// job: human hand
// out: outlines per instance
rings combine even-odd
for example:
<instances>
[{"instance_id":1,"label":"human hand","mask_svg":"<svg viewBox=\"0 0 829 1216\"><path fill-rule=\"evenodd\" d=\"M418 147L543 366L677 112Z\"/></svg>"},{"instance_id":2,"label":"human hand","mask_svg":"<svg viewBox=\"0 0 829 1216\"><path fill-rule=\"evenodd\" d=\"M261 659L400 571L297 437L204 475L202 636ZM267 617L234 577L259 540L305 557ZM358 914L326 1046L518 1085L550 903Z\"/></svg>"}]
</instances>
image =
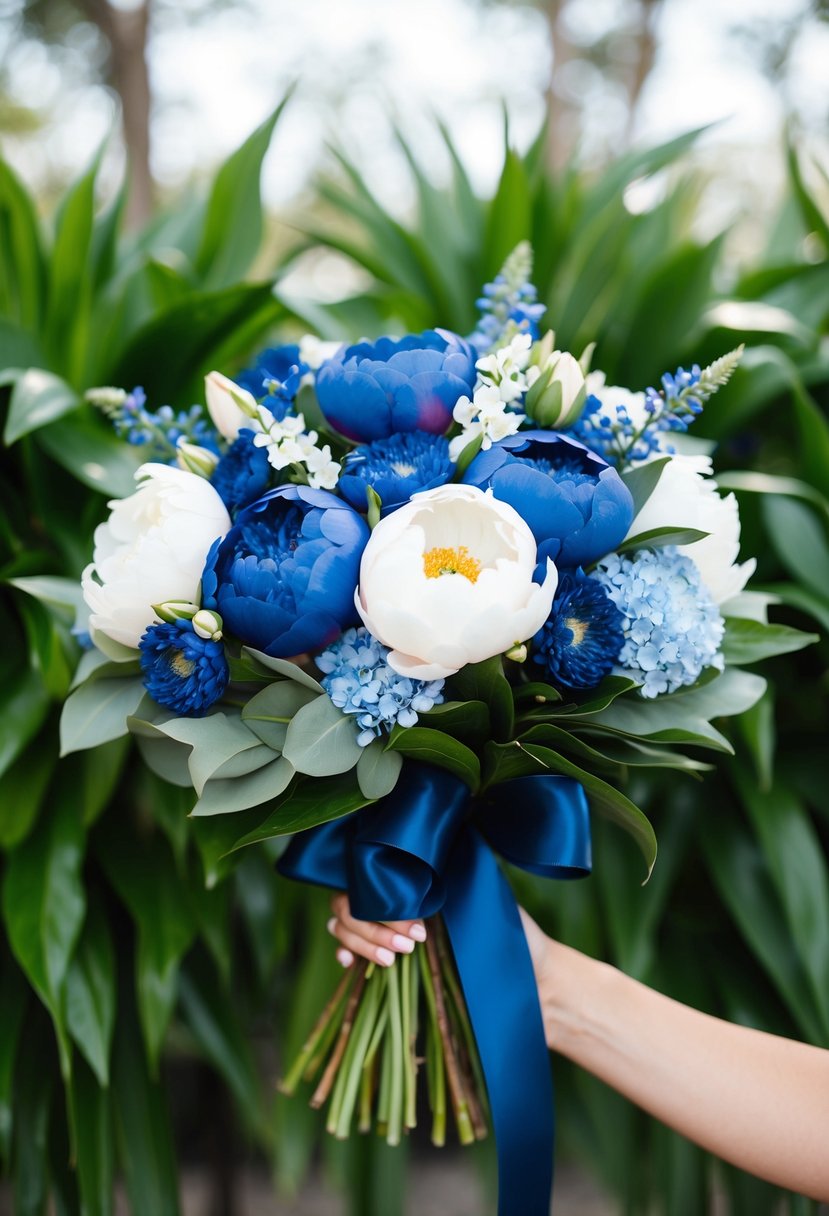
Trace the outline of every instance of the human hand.
<instances>
[{"instance_id":1,"label":"human hand","mask_svg":"<svg viewBox=\"0 0 829 1216\"><path fill-rule=\"evenodd\" d=\"M423 920L408 920L384 924L360 920L352 916L348 896L344 893L337 893L331 899L332 916L327 923L328 930L341 944L336 953L337 960L345 967L351 966L356 955L386 967L391 966L397 954L413 952L416 943L426 941L427 933Z\"/></svg>"}]
</instances>

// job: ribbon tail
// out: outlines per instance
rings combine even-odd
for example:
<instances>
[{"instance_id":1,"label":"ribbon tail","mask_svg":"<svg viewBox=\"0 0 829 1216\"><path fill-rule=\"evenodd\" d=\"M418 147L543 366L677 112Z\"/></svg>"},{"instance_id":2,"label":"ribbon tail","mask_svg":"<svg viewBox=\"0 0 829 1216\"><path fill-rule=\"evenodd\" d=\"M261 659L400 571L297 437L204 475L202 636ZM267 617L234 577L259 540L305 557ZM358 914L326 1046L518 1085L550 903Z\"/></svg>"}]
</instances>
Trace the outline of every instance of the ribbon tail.
<instances>
[{"instance_id":1,"label":"ribbon tail","mask_svg":"<svg viewBox=\"0 0 829 1216\"><path fill-rule=\"evenodd\" d=\"M443 914L456 959L486 1081L496 1142L499 1176L498 1216L549 1216L552 1186L554 1125L552 1076L532 963L514 896L490 848L473 828L461 833L452 855Z\"/></svg>"}]
</instances>

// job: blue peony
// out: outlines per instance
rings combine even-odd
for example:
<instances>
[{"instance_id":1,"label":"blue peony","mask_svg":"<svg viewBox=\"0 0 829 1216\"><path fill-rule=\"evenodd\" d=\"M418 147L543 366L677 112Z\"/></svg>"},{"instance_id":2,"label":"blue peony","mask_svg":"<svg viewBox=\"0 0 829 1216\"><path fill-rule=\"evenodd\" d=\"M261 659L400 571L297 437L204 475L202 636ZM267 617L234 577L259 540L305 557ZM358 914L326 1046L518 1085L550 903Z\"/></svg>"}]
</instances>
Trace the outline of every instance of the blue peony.
<instances>
[{"instance_id":1,"label":"blue peony","mask_svg":"<svg viewBox=\"0 0 829 1216\"><path fill-rule=\"evenodd\" d=\"M641 694L649 698L693 684L706 667L712 666L721 670L724 662L720 649L724 634L724 621L693 560L671 545L657 550L639 550L631 558L612 553L600 563L595 576L604 586L622 615L624 643L619 656L619 664L641 683Z\"/></svg>"},{"instance_id":2,"label":"blue peony","mask_svg":"<svg viewBox=\"0 0 829 1216\"><path fill-rule=\"evenodd\" d=\"M449 455L449 444L446 438L419 431L412 431L377 440L353 449L346 457L338 485L339 492L358 510L365 511L367 507L367 487L371 485L382 501L384 515L409 500L415 493L435 488L451 480L455 467Z\"/></svg>"},{"instance_id":3,"label":"blue peony","mask_svg":"<svg viewBox=\"0 0 829 1216\"><path fill-rule=\"evenodd\" d=\"M293 402L299 390L302 377L309 369L300 358L298 344L287 344L262 350L257 356L253 365L242 370L235 378L237 384L246 389L257 399L267 396L273 397L287 405ZM268 401L269 408L280 418L272 401Z\"/></svg>"},{"instance_id":4,"label":"blue peony","mask_svg":"<svg viewBox=\"0 0 829 1216\"><path fill-rule=\"evenodd\" d=\"M384 337L373 343L365 341L343 349L321 366L317 374L316 387L320 407L328 420L341 434L358 443L389 437L394 433L419 430L442 435L451 424L454 406L462 396L471 396L476 380L475 351L467 341L448 331L431 330L419 335L410 335L398 340Z\"/></svg>"},{"instance_id":5,"label":"blue peony","mask_svg":"<svg viewBox=\"0 0 829 1216\"><path fill-rule=\"evenodd\" d=\"M614 668L624 643L622 613L612 600L602 583L579 570L562 572L548 620L533 640L533 660L544 668L551 681L558 686L576 689L594 688Z\"/></svg>"},{"instance_id":6,"label":"blue peony","mask_svg":"<svg viewBox=\"0 0 829 1216\"><path fill-rule=\"evenodd\" d=\"M338 641L315 660L318 667L325 675L321 683L334 704L346 714L355 715L360 731L357 743L365 747L384 731L389 733L395 725L410 727L416 724L419 716L444 700L443 693L444 680L423 681L399 675L387 662L389 651L363 627L347 630Z\"/></svg>"},{"instance_id":7,"label":"blue peony","mask_svg":"<svg viewBox=\"0 0 829 1216\"><path fill-rule=\"evenodd\" d=\"M328 492L291 484L271 491L242 512L229 532L212 546L202 578L203 606L219 610L228 631L250 646L277 657L287 657L327 645L337 637L343 628L358 619L354 604L361 556L370 533L367 524L350 505Z\"/></svg>"},{"instance_id":8,"label":"blue peony","mask_svg":"<svg viewBox=\"0 0 829 1216\"><path fill-rule=\"evenodd\" d=\"M221 641L200 637L190 620L179 619L171 623L161 623L150 625L139 640L140 662L147 691L156 702L182 716L200 717L223 695L229 681L229 668Z\"/></svg>"},{"instance_id":9,"label":"blue peony","mask_svg":"<svg viewBox=\"0 0 829 1216\"><path fill-rule=\"evenodd\" d=\"M532 430L507 437L475 457L462 480L483 489L492 488L495 497L512 505L530 527L537 542L540 563L549 556L560 566L586 566L612 550L625 538L634 516L632 495L614 468L579 442L559 432Z\"/></svg>"},{"instance_id":10,"label":"blue peony","mask_svg":"<svg viewBox=\"0 0 829 1216\"><path fill-rule=\"evenodd\" d=\"M227 451L220 459L210 479L211 483L222 499L232 517L262 496L268 488L270 481L270 466L266 447L256 447L253 441L254 432L244 427Z\"/></svg>"}]
</instances>

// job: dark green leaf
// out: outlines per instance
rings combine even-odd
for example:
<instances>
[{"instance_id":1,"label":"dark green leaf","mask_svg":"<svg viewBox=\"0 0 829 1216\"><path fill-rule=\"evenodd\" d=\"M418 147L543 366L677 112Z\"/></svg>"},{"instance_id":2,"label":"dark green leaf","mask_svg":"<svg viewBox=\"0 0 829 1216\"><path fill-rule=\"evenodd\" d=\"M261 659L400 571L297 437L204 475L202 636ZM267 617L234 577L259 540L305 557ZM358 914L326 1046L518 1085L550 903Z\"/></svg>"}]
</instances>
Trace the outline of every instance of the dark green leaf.
<instances>
[{"instance_id":1,"label":"dark green leaf","mask_svg":"<svg viewBox=\"0 0 829 1216\"><path fill-rule=\"evenodd\" d=\"M407 728L395 726L390 736L387 746L410 758L448 770L463 781L474 791L479 787L481 775L479 760L475 753L459 741L440 731L418 726Z\"/></svg>"},{"instance_id":2,"label":"dark green leaf","mask_svg":"<svg viewBox=\"0 0 829 1216\"><path fill-rule=\"evenodd\" d=\"M617 548L617 552L621 553L628 552L641 548L655 548L668 545L687 545L704 538L710 534L697 529L687 528L659 527L633 536L623 541Z\"/></svg>"},{"instance_id":3,"label":"dark green leaf","mask_svg":"<svg viewBox=\"0 0 829 1216\"><path fill-rule=\"evenodd\" d=\"M0 776L10 767L40 728L48 711L49 699L41 677L37 671L27 670L6 678L2 690L2 715L4 726L0 734Z\"/></svg>"},{"instance_id":4,"label":"dark green leaf","mask_svg":"<svg viewBox=\"0 0 829 1216\"><path fill-rule=\"evenodd\" d=\"M56 763L56 756L50 752L44 753L42 741L37 738L18 758L3 775L3 796L0 800L0 849L11 849L25 839L32 827L43 803L45 794Z\"/></svg>"},{"instance_id":5,"label":"dark green leaf","mask_svg":"<svg viewBox=\"0 0 829 1216\"><path fill-rule=\"evenodd\" d=\"M87 173L81 177L64 198L57 218L54 244L51 257L48 300L45 324L45 338L52 365L59 369L71 383L77 385L82 377L91 301L91 270L89 258L93 221L95 181L100 161L99 154Z\"/></svg>"},{"instance_id":6,"label":"dark green leaf","mask_svg":"<svg viewBox=\"0 0 829 1216\"><path fill-rule=\"evenodd\" d=\"M421 724L435 730L444 731L474 748L476 744L483 743L488 734L490 723L488 707L480 700L450 701L436 705L420 716Z\"/></svg>"},{"instance_id":7,"label":"dark green leaf","mask_svg":"<svg viewBox=\"0 0 829 1216\"><path fill-rule=\"evenodd\" d=\"M829 597L829 541L814 512L802 503L792 498L774 496L763 501L763 516L773 545L780 560L792 576L821 597Z\"/></svg>"},{"instance_id":8,"label":"dark green leaf","mask_svg":"<svg viewBox=\"0 0 829 1216\"><path fill-rule=\"evenodd\" d=\"M739 665L753 663L772 656L797 651L818 641L819 636L781 625L767 625L757 621L728 616L722 650L723 655L727 663Z\"/></svg>"},{"instance_id":9,"label":"dark green leaf","mask_svg":"<svg viewBox=\"0 0 829 1216\"><path fill-rule=\"evenodd\" d=\"M660 479L665 467L670 462L670 457L666 456L634 467L625 471L622 475L622 479L633 497L634 519L653 492Z\"/></svg>"},{"instance_id":10,"label":"dark green leaf","mask_svg":"<svg viewBox=\"0 0 829 1216\"><path fill-rule=\"evenodd\" d=\"M91 408L83 406L71 417L62 419L39 431L36 436L38 445L55 461L81 482L100 493L120 498L130 495L135 489L135 474L142 460L140 447L132 446L118 439L104 421L92 413Z\"/></svg>"},{"instance_id":11,"label":"dark green leaf","mask_svg":"<svg viewBox=\"0 0 829 1216\"><path fill-rule=\"evenodd\" d=\"M69 1099L74 1135L75 1165L84 1216L110 1216L113 1210L114 1154L114 1143L111 1098L109 1091L101 1085L83 1061L77 1061L69 1089Z\"/></svg>"},{"instance_id":12,"label":"dark green leaf","mask_svg":"<svg viewBox=\"0 0 829 1216\"><path fill-rule=\"evenodd\" d=\"M5 161L0 160L0 242L7 265L0 289L0 311L7 317L18 322L23 329L36 330L41 320L45 290L45 263L36 203ZM4 365L8 365L8 360L0 360Z\"/></svg>"},{"instance_id":13,"label":"dark green leaf","mask_svg":"<svg viewBox=\"0 0 829 1216\"><path fill-rule=\"evenodd\" d=\"M450 688L455 696L464 701L481 701L489 708L493 734L497 740L506 740L511 736L514 718L514 707L511 687L504 674L501 656L495 656L483 662L466 666L451 678Z\"/></svg>"},{"instance_id":14,"label":"dark green leaf","mask_svg":"<svg viewBox=\"0 0 829 1216\"><path fill-rule=\"evenodd\" d=\"M74 390L62 379L43 369L32 367L17 378L12 391L4 435L4 442L10 446L27 434L55 421L78 407L80 400Z\"/></svg>"},{"instance_id":15,"label":"dark green leaf","mask_svg":"<svg viewBox=\"0 0 829 1216\"><path fill-rule=\"evenodd\" d=\"M20 971L11 958L5 957L0 965L0 1174L8 1171L14 1116L14 1107L12 1093L14 1069L27 1001L27 991Z\"/></svg>"},{"instance_id":16,"label":"dark green leaf","mask_svg":"<svg viewBox=\"0 0 829 1216\"><path fill-rule=\"evenodd\" d=\"M113 947L105 912L99 902L90 903L82 934L66 976L66 1021L69 1032L94 1072L99 1084L105 1087L109 1082L109 1060L115 1013L115 961Z\"/></svg>"}]
</instances>

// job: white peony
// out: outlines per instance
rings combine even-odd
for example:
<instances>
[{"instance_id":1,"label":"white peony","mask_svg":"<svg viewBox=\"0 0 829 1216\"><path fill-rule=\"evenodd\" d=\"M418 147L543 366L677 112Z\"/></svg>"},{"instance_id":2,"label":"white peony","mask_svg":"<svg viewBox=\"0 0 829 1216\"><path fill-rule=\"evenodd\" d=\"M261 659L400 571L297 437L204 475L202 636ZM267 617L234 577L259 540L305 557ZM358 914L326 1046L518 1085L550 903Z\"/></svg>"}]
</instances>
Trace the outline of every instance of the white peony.
<instances>
[{"instance_id":1,"label":"white peony","mask_svg":"<svg viewBox=\"0 0 829 1216\"><path fill-rule=\"evenodd\" d=\"M691 528L710 533L706 538L677 548L696 563L703 581L718 605L740 593L757 565L754 559L738 565L740 530L738 506L733 493L721 498L712 473L711 460L705 456L676 455L666 464L654 490L631 524L628 537L663 527Z\"/></svg>"},{"instance_id":2,"label":"white peony","mask_svg":"<svg viewBox=\"0 0 829 1216\"><path fill-rule=\"evenodd\" d=\"M166 601L195 601L208 550L215 539L227 533L232 523L218 492L204 478L171 466L151 463L142 465L135 474L140 483L137 490L127 498L110 502L110 518L96 528L93 562L82 573L83 596L90 610L90 632L99 632L124 646L136 648L145 629L157 618L151 606Z\"/></svg>"},{"instance_id":3,"label":"white peony","mask_svg":"<svg viewBox=\"0 0 829 1216\"><path fill-rule=\"evenodd\" d=\"M239 431L243 426L255 430L261 429L256 420L258 403L252 394L221 373L213 370L205 378L205 393L207 406L212 420L220 434L231 444L238 436ZM244 402L244 409L238 402Z\"/></svg>"},{"instance_id":4,"label":"white peony","mask_svg":"<svg viewBox=\"0 0 829 1216\"><path fill-rule=\"evenodd\" d=\"M465 666L507 651L535 634L549 616L559 574L550 560L542 586L532 582L537 559L535 541L526 523L513 508L474 486L446 485L420 494L376 524L362 557L359 586L355 597L358 610L369 632L392 650L387 661L400 674L423 680L443 679Z\"/></svg>"}]
</instances>

